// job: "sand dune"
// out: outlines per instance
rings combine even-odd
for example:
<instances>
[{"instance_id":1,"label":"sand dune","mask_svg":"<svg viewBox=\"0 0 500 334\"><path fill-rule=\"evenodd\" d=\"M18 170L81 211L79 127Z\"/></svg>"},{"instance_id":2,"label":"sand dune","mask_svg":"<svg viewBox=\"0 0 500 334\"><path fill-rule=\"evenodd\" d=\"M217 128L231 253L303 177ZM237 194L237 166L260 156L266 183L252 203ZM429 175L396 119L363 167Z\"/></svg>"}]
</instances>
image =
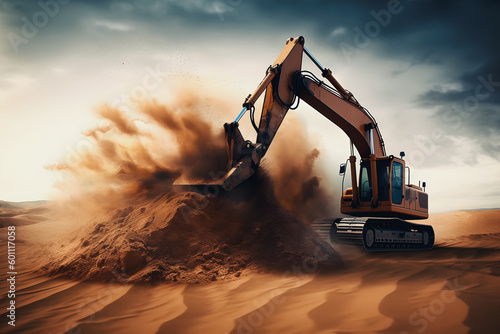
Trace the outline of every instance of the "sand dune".
<instances>
[{"instance_id":1,"label":"sand dune","mask_svg":"<svg viewBox=\"0 0 500 334\"><path fill-rule=\"evenodd\" d=\"M37 275L29 267L23 266L18 277L17 312L16 328L7 327L5 319L0 325L2 332L37 333L139 333L421 333L496 333L500 325L497 313L500 308L500 245L498 238L498 211L469 211L433 215L429 221L435 227L437 238L436 246L432 251L410 252L369 253L355 246L333 245L343 258L343 265L330 273L307 273L298 265L277 273L256 272L238 279L205 284L139 283L128 283L118 274L104 283L55 278ZM33 251L27 244L19 249L19 262L27 264ZM19 226L20 234L34 238L29 232L41 224ZM6 264L2 261L0 272L6 272ZM0 287L4 292L7 287L3 278ZM3 298L0 307L5 310L7 300Z\"/></svg>"},{"instance_id":2,"label":"sand dune","mask_svg":"<svg viewBox=\"0 0 500 334\"><path fill-rule=\"evenodd\" d=\"M0 201L0 228L6 226L19 226L35 224L50 219L45 215L50 211L45 201L41 201L14 203L10 202Z\"/></svg>"},{"instance_id":3,"label":"sand dune","mask_svg":"<svg viewBox=\"0 0 500 334\"><path fill-rule=\"evenodd\" d=\"M454 245L466 247L489 248L496 248L500 247L500 210L486 210L482 211L459 211L450 213L436 214L431 216L428 222L432 225L436 233L436 243L443 245Z\"/></svg>"}]
</instances>

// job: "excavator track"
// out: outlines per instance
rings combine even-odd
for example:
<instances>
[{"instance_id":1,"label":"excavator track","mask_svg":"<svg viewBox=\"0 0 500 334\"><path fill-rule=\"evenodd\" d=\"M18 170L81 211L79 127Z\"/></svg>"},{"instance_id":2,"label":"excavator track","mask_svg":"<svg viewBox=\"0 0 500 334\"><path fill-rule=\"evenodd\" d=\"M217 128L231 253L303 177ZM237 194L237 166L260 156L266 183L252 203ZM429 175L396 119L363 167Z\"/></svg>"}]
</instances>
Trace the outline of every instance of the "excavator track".
<instances>
[{"instance_id":1,"label":"excavator track","mask_svg":"<svg viewBox=\"0 0 500 334\"><path fill-rule=\"evenodd\" d=\"M329 242L344 244L352 244L363 245L366 250L371 251L392 251L415 250L424 250L433 249L435 236L432 226L412 223L396 218L343 218L341 219L326 219L315 221L311 226L323 239Z\"/></svg>"}]
</instances>

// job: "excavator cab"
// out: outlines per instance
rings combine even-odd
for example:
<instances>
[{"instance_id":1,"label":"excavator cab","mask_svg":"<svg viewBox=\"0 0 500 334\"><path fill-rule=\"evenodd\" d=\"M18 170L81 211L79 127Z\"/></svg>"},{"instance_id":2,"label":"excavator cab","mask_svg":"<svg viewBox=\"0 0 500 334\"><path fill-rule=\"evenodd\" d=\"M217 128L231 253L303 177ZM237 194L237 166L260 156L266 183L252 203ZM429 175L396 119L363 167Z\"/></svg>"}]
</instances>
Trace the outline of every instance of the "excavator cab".
<instances>
[{"instance_id":1,"label":"excavator cab","mask_svg":"<svg viewBox=\"0 0 500 334\"><path fill-rule=\"evenodd\" d=\"M406 174L410 169L406 168L404 160L393 156L376 158L375 163L375 175L373 170L371 161L367 159L362 160L360 164L360 169L357 187L352 187L345 190L342 195L341 200L341 213L359 217L395 217L403 219L424 219L428 218L428 195L422 188L410 183L408 177L408 184L405 184ZM357 191L357 196L352 192ZM378 193L374 197L374 191ZM352 173L357 173L353 169Z\"/></svg>"}]
</instances>

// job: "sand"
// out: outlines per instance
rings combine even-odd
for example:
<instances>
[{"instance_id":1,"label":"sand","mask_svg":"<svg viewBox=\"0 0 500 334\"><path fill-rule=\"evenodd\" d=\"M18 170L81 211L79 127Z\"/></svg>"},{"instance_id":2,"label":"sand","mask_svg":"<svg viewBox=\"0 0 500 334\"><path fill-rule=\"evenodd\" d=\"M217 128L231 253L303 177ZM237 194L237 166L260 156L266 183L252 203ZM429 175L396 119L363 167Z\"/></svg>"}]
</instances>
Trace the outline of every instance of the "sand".
<instances>
[{"instance_id":1,"label":"sand","mask_svg":"<svg viewBox=\"0 0 500 334\"><path fill-rule=\"evenodd\" d=\"M125 282L147 282L151 281L195 283L232 279L261 270L268 272L281 271L293 265L313 266L315 270L333 270L341 263L340 256L309 227L278 203L275 199L262 197L262 192L257 184L250 184L254 189L241 188L227 196L202 195L194 192L170 192L146 199L130 202L102 217L96 218L75 231L64 236L62 241L53 243L46 251L47 257L38 260L41 265L38 271L46 275L98 281L108 281L118 274ZM249 191L254 194L253 198L243 194ZM246 199L238 201L238 196Z\"/></svg>"},{"instance_id":2,"label":"sand","mask_svg":"<svg viewBox=\"0 0 500 334\"><path fill-rule=\"evenodd\" d=\"M436 232L436 245L433 250L422 252L392 252L368 253L359 247L343 245L333 246L343 259L343 265L328 273L318 273L311 267L294 264L276 271L248 271L240 276L197 284L159 281L141 283L129 281L118 275L104 282L87 281L42 275L35 272L30 261L36 249L31 248L41 236L49 237L41 233L52 223L48 220L19 225L18 232L21 244L18 249L19 272L16 300L18 306L16 328L8 328L4 319L0 325L1 332L40 333L138 333L344 333L496 333L500 323L497 313L500 308L500 269L499 210L484 211L463 211L432 215L428 222L433 225ZM1 260L0 273L6 273L6 262ZM5 292L7 287L3 278L0 289ZM1 300L1 309L5 310L6 298ZM14 208L2 208L2 215Z\"/></svg>"},{"instance_id":3,"label":"sand","mask_svg":"<svg viewBox=\"0 0 500 334\"><path fill-rule=\"evenodd\" d=\"M45 216L50 210L45 201L23 202L16 203L10 202L0 201L0 228L8 226L19 226L35 224L41 222L48 220L49 218Z\"/></svg>"}]
</instances>

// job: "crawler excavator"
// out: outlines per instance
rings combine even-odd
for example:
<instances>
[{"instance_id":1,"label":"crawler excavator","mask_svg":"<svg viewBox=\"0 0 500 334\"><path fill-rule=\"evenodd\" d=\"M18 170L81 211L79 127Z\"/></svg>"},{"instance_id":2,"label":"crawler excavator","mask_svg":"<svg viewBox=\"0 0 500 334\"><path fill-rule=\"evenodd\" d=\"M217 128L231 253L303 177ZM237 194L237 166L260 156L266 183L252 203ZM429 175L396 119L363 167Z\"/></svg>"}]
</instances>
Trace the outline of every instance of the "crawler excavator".
<instances>
[{"instance_id":1,"label":"crawler excavator","mask_svg":"<svg viewBox=\"0 0 500 334\"><path fill-rule=\"evenodd\" d=\"M274 63L267 70L264 78L255 91L246 98L241 111L233 122L224 124L228 162L228 172L223 176L210 182L186 184L208 192L215 187L223 191L230 191L254 174L270 146L287 112L296 108L301 99L344 131L351 141L351 154L348 161L352 186L344 191L341 197L341 213L350 218L324 219L313 223L313 227L324 237L333 242L363 244L366 250L417 250L432 249L434 242L434 233L431 226L407 222L403 219L416 220L428 218L428 194L421 187L405 182L409 169L405 166L404 153L399 157L386 154L383 138L374 117L334 78L330 69L324 68L314 56L305 46L305 38L301 37L287 39L285 46ZM247 111L250 116L250 120L257 134L256 143L244 139L238 127L240 121ZM318 67L322 75L332 86L319 79L311 72L302 70L302 59L304 54ZM255 102L265 92L264 100L259 124L255 124ZM358 151L360 158L360 169L358 178L354 147ZM345 177L346 164L342 164L340 173ZM177 186L187 186L178 182Z\"/></svg>"}]
</instances>

